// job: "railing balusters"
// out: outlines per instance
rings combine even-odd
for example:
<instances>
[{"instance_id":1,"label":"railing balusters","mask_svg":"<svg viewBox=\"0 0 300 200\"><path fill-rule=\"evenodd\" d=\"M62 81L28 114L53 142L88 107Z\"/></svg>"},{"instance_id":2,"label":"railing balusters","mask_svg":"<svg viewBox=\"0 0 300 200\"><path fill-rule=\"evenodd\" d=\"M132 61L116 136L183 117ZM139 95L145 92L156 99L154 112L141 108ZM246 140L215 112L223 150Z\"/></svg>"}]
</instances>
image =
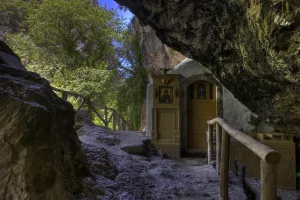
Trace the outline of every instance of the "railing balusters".
<instances>
[{"instance_id":1,"label":"railing balusters","mask_svg":"<svg viewBox=\"0 0 300 200\"><path fill-rule=\"evenodd\" d=\"M108 123L108 118L107 107L105 107L104 112L105 126L107 129L108 127L109 124Z\"/></svg>"},{"instance_id":2,"label":"railing balusters","mask_svg":"<svg viewBox=\"0 0 300 200\"><path fill-rule=\"evenodd\" d=\"M229 165L229 161L230 143L230 137L223 128L222 131L222 142L221 157L221 161L220 186L220 195L222 200L228 200L228 179Z\"/></svg>"},{"instance_id":3,"label":"railing balusters","mask_svg":"<svg viewBox=\"0 0 300 200\"><path fill-rule=\"evenodd\" d=\"M276 185L277 181L276 178L276 164L269 164L262 160L260 160L260 164L261 168L260 167L261 179L261 200L276 200L277 196L277 192Z\"/></svg>"},{"instance_id":4,"label":"railing balusters","mask_svg":"<svg viewBox=\"0 0 300 200\"><path fill-rule=\"evenodd\" d=\"M222 118L216 118L207 122L209 126L208 130L209 132L208 138L209 142L208 147L208 152L211 152L212 145L211 144L211 135L212 126L216 123L216 154L217 169L220 173L220 194L221 200L228 200L228 182L230 147L230 137L232 137L244 145L254 153L260 158L261 166L261 200L275 200L277 197L277 187L276 189L277 181L277 174L276 167L280 160L280 154L274 150L256 140L248 135L233 128L226 123ZM211 153L208 153L208 158L210 161L212 157Z\"/></svg>"},{"instance_id":5,"label":"railing balusters","mask_svg":"<svg viewBox=\"0 0 300 200\"><path fill-rule=\"evenodd\" d=\"M83 104L87 104L89 110L94 112L96 115L102 122L107 129L112 122L112 126L113 130L116 130L118 125L118 130L125 131L129 130L130 126L129 125L114 109L108 108L92 102L86 97L82 95L73 92L67 91L52 87L53 90L62 94L62 99L67 100L69 95L75 97L83 99L79 106L78 109L79 111L85 105ZM112 114L108 118L108 110L112 110ZM98 109L103 110L104 108L104 114L98 111L100 110Z\"/></svg>"},{"instance_id":6,"label":"railing balusters","mask_svg":"<svg viewBox=\"0 0 300 200\"><path fill-rule=\"evenodd\" d=\"M217 122L216 124L216 166L218 173L220 173L220 169L221 157L221 150L222 146L221 148L222 134L222 128Z\"/></svg>"},{"instance_id":7,"label":"railing balusters","mask_svg":"<svg viewBox=\"0 0 300 200\"><path fill-rule=\"evenodd\" d=\"M207 154L208 160L208 164L212 164L213 147L213 125L208 125L208 149Z\"/></svg>"},{"instance_id":8,"label":"railing balusters","mask_svg":"<svg viewBox=\"0 0 300 200\"><path fill-rule=\"evenodd\" d=\"M115 110L113 110L113 130L116 130L116 117Z\"/></svg>"},{"instance_id":9,"label":"railing balusters","mask_svg":"<svg viewBox=\"0 0 300 200\"><path fill-rule=\"evenodd\" d=\"M82 99L82 101L78 108L79 111L83 106L85 103L85 99Z\"/></svg>"}]
</instances>

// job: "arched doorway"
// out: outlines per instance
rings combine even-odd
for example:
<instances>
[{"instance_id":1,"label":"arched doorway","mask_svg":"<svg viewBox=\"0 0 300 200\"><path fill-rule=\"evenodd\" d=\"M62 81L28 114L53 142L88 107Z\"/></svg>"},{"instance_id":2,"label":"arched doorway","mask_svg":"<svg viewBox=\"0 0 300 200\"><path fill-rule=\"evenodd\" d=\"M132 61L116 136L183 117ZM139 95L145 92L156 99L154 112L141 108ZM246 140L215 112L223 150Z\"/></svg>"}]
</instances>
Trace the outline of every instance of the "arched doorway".
<instances>
[{"instance_id":1,"label":"arched doorway","mask_svg":"<svg viewBox=\"0 0 300 200\"><path fill-rule=\"evenodd\" d=\"M208 81L197 81L191 84L187 88L187 146L187 150L207 150L206 135L207 125L207 121L212 119L217 116L217 98L216 85Z\"/></svg>"}]
</instances>

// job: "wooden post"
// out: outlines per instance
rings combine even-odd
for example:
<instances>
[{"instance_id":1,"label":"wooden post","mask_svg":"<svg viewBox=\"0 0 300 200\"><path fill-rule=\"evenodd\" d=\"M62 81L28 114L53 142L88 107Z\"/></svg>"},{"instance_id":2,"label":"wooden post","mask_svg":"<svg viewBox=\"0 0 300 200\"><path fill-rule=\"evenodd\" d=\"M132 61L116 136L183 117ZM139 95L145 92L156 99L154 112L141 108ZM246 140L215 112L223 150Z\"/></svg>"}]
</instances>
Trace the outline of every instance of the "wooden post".
<instances>
[{"instance_id":1,"label":"wooden post","mask_svg":"<svg viewBox=\"0 0 300 200\"><path fill-rule=\"evenodd\" d=\"M230 142L230 137L223 129L222 131L222 144L221 157L221 161L220 180L220 194L221 200L228 200L228 182L229 164L229 160Z\"/></svg>"},{"instance_id":2,"label":"wooden post","mask_svg":"<svg viewBox=\"0 0 300 200\"><path fill-rule=\"evenodd\" d=\"M113 112L113 130L116 130L116 117L115 110L111 111Z\"/></svg>"},{"instance_id":3,"label":"wooden post","mask_svg":"<svg viewBox=\"0 0 300 200\"><path fill-rule=\"evenodd\" d=\"M222 128L217 122L216 124L216 166L218 174L220 171L221 155L221 151L222 147L221 146L222 132Z\"/></svg>"},{"instance_id":4,"label":"wooden post","mask_svg":"<svg viewBox=\"0 0 300 200\"><path fill-rule=\"evenodd\" d=\"M210 165L212 160L213 148L213 125L208 125L208 149L207 153L208 163Z\"/></svg>"},{"instance_id":5,"label":"wooden post","mask_svg":"<svg viewBox=\"0 0 300 200\"><path fill-rule=\"evenodd\" d=\"M68 96L67 92L62 92L62 99L67 101Z\"/></svg>"},{"instance_id":6,"label":"wooden post","mask_svg":"<svg viewBox=\"0 0 300 200\"><path fill-rule=\"evenodd\" d=\"M78 110L80 110L83 106L85 102L85 99L82 99L82 103L79 105Z\"/></svg>"},{"instance_id":7,"label":"wooden post","mask_svg":"<svg viewBox=\"0 0 300 200\"><path fill-rule=\"evenodd\" d=\"M120 130L120 119L118 114L116 112L116 118L117 126L117 130Z\"/></svg>"},{"instance_id":8,"label":"wooden post","mask_svg":"<svg viewBox=\"0 0 300 200\"><path fill-rule=\"evenodd\" d=\"M276 168L276 164L269 164L262 160L260 160L261 170L261 200L273 200L277 199L277 187Z\"/></svg>"},{"instance_id":9,"label":"wooden post","mask_svg":"<svg viewBox=\"0 0 300 200\"><path fill-rule=\"evenodd\" d=\"M123 120L124 119L120 118L120 130L123 131Z\"/></svg>"},{"instance_id":10,"label":"wooden post","mask_svg":"<svg viewBox=\"0 0 300 200\"><path fill-rule=\"evenodd\" d=\"M108 116L107 107L105 107L104 112L105 126L107 129L108 125Z\"/></svg>"}]
</instances>

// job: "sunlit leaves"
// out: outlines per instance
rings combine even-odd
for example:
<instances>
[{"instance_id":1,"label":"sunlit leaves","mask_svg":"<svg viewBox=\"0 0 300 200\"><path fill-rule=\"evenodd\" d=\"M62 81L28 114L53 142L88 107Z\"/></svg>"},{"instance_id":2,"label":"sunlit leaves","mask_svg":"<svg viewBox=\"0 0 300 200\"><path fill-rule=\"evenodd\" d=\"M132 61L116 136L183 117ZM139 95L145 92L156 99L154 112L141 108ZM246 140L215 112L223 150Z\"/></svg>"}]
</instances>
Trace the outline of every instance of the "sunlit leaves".
<instances>
[{"instance_id":1,"label":"sunlit leaves","mask_svg":"<svg viewBox=\"0 0 300 200\"><path fill-rule=\"evenodd\" d=\"M115 17L115 13L99 7L95 7L90 4L88 0L45 0L42 4L31 10L29 17L29 32L37 45L46 48L54 54L71 69L73 69L84 66L90 67L94 67L98 65L102 62L106 62L111 59L117 49L112 44L113 41L120 41L123 29L123 25L119 19Z\"/></svg>"}]
</instances>

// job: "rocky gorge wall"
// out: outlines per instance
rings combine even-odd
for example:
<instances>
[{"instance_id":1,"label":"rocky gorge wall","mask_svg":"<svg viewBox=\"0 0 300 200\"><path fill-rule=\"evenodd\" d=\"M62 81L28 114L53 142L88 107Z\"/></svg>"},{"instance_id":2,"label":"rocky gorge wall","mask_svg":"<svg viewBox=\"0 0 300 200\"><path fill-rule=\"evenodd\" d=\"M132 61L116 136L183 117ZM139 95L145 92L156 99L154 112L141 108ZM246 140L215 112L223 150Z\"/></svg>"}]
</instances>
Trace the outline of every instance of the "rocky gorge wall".
<instances>
[{"instance_id":1,"label":"rocky gorge wall","mask_svg":"<svg viewBox=\"0 0 300 200\"><path fill-rule=\"evenodd\" d=\"M135 17L132 22L135 31L139 39L141 49L143 56L143 63L148 72L149 75L154 74L158 74L162 73L162 68L166 68L171 69L181 62L185 57L184 55L173 49L163 44L159 38L155 35L155 31L149 26L145 26L141 25L139 20ZM150 75L149 77L150 81L151 79Z\"/></svg>"},{"instance_id":2,"label":"rocky gorge wall","mask_svg":"<svg viewBox=\"0 0 300 200\"><path fill-rule=\"evenodd\" d=\"M88 173L85 167L84 156L80 142L74 129L74 117L75 113L71 104L58 97L53 91L48 81L42 78L37 74L18 67L10 66L0 57L1 62L0 65L0 199L37 200L72 199L73 195L80 191L80 185L77 178ZM15 55L4 43L0 41L0 52L13 56Z\"/></svg>"},{"instance_id":3,"label":"rocky gorge wall","mask_svg":"<svg viewBox=\"0 0 300 200\"><path fill-rule=\"evenodd\" d=\"M252 111L256 113L260 119L273 125L276 131L281 131L300 135L300 37L300 4L298 0L286 1L269 0L263 1L243 0L204 0L200 1L188 0L116 0L120 5L128 7L139 19L145 25L149 25L154 29L157 36L165 44L189 57L198 61L210 70L219 81L240 101Z\"/></svg>"}]
</instances>

